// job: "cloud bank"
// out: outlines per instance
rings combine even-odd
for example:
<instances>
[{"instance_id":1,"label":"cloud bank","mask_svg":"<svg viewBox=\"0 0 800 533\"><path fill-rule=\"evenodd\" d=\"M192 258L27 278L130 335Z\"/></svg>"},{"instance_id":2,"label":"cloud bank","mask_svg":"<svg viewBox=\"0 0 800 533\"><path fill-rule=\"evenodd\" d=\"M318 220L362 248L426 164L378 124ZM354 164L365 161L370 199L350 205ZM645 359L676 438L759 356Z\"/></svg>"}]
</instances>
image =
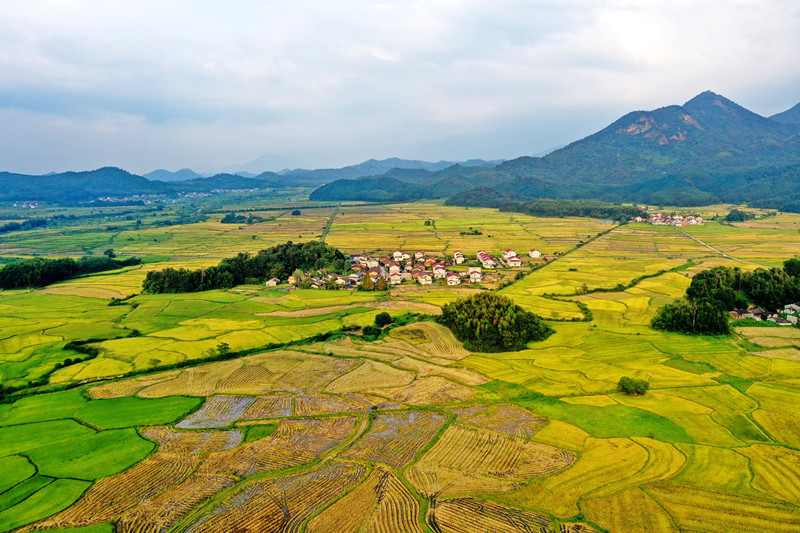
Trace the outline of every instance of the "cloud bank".
<instances>
[{"instance_id":1,"label":"cloud bank","mask_svg":"<svg viewBox=\"0 0 800 533\"><path fill-rule=\"evenodd\" d=\"M684 102L706 88L720 93L765 116L784 110L800 101L800 61L800 5L790 0L635 1L631 0L506 1L442 0L373 2L302 0L292 2L234 1L225 6L211 1L146 1L32 0L0 4L0 169L34 173L114 165L142 173L157 168L215 170L270 154L263 168L340 166L368 159L394 156L424 159L508 158L535 153L595 132L627 111Z\"/></svg>"}]
</instances>

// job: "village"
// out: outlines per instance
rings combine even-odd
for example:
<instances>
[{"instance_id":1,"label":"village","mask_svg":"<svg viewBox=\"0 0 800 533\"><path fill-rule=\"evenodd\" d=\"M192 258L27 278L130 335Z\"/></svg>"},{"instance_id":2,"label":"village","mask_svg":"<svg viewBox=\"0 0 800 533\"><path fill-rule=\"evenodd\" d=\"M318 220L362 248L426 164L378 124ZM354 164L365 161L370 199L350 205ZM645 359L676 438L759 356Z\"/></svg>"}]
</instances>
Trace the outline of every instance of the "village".
<instances>
[{"instance_id":1,"label":"village","mask_svg":"<svg viewBox=\"0 0 800 533\"><path fill-rule=\"evenodd\" d=\"M705 222L702 216L696 215L686 215L686 216L678 214L663 215L660 213L652 213L646 218L638 216L630 220L629 222L636 223L647 223L655 225L687 226L692 225L703 225Z\"/></svg>"},{"instance_id":2,"label":"village","mask_svg":"<svg viewBox=\"0 0 800 533\"><path fill-rule=\"evenodd\" d=\"M473 259L469 259L460 251L454 251L451 257L445 258L419 251L412 254L398 249L390 255L375 257L365 254L355 254L350 256L350 273L346 275L331 273L325 274L308 272L302 277L297 273L288 277L286 281L290 286L315 289L352 289L359 288L384 290L390 286L395 286L405 282L414 282L420 285L432 285L436 283L448 286L459 286L463 284L478 284L484 281L485 277L504 268L519 268L523 266L523 261L513 249L505 249L498 258L490 255L483 250L477 251ZM528 256L532 259L551 260L555 256L542 254L538 249L529 249ZM266 281L266 286L277 286L283 283L277 277Z\"/></svg>"},{"instance_id":3,"label":"village","mask_svg":"<svg viewBox=\"0 0 800 533\"><path fill-rule=\"evenodd\" d=\"M791 326L800 324L800 303L793 303L785 305L782 311L771 313L761 308L756 307L745 309L735 309L729 313L731 318L740 320L749 319L754 319L772 322L780 326Z\"/></svg>"}]
</instances>

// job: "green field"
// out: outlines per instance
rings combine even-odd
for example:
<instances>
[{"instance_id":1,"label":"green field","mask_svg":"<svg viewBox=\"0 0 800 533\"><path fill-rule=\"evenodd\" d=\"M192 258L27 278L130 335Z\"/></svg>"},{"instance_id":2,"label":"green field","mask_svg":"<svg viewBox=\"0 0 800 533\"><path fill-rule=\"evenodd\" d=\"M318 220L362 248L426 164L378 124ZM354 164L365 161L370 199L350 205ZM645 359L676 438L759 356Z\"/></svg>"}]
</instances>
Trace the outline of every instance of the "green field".
<instances>
[{"instance_id":1,"label":"green field","mask_svg":"<svg viewBox=\"0 0 800 533\"><path fill-rule=\"evenodd\" d=\"M742 328L728 337L689 336L652 330L648 325L660 306L682 296L695 272L718 265L756 267L739 259L772 266L800 253L800 215L782 214L736 225L710 224L683 229L729 256L722 256L671 227L634 224L615 226L588 219L541 219L493 210L445 207L432 202L396 205L341 207L325 241L348 252L388 253L398 248L435 254L540 250L554 260L533 260L494 283L509 283L499 292L546 318L557 333L519 352L469 353L444 329L429 323L412 324L370 343L356 334L314 343L302 340L349 325L366 326L383 310L396 317L411 310L433 313L437 307L481 289L403 284L389 293L275 289L256 286L178 295L138 295L146 271L171 265L193 269L214 264L220 258L282 242L318 238L334 209L304 209L300 218L264 210L268 222L243 226L219 224L220 214L205 222L119 232L87 231L50 246L57 230L35 230L0 244L0 249L49 254L112 245L125 254L152 255L154 262L68 281L44 289L0 292L0 381L17 387L44 377L65 390L16 398L0 407L0 532L35 523L37 528L98 532L116 530L211 531L266 530L290 515L289 529L315 531L455 531L528 529L554 532L705 531L800 531L800 335L795 328ZM88 341L100 351L97 358L54 368L79 353L63 349L68 341ZM616 392L623 375L648 380L651 390L641 397ZM222 343L251 355L201 364ZM111 297L131 296L123 305L108 306ZM705 216L724 205L698 209ZM593 529L565 529L573 522ZM192 412L191 425L178 424ZM477 228L483 235L459 235Z\"/></svg>"}]
</instances>

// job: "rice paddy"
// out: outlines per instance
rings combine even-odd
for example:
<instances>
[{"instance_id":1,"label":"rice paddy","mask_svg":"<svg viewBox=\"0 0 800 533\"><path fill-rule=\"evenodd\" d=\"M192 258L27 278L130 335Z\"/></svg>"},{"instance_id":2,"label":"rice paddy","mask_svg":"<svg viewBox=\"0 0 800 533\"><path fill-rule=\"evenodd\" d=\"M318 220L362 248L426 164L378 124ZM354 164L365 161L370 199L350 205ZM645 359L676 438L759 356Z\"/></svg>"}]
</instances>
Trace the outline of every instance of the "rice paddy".
<instances>
[{"instance_id":1,"label":"rice paddy","mask_svg":"<svg viewBox=\"0 0 800 533\"><path fill-rule=\"evenodd\" d=\"M215 264L219 258L289 240L318 238L333 209L304 209L302 215L241 227L210 222L105 234L75 233L55 247L42 244L56 234L38 230L0 244L0 249L53 254L106 247L155 259L138 266L64 282L43 289L0 292L0 384L16 386L47 377L51 384L71 388L0 404L0 532L78 528L89 531L351 531L472 532L800 531L800 335L795 328L749 327L721 339L654 332L648 325L659 306L683 295L694 272L719 264L734 264L672 228L644 225L614 226L587 219L536 219L513 213L416 204L344 207L335 218L326 242L352 252L388 253L398 248L436 253L540 249L556 260L524 260L535 269L500 292L549 320L556 334L520 352L470 353L443 327L431 321L412 322L371 343L354 334L315 343L305 339L350 325L368 325L382 309L396 316L410 309L434 314L440 305L478 289L402 285L389 294L352 291L282 290L257 286L179 295L138 295L147 270L169 266L193 268ZM735 257L773 266L800 251L800 215L783 215L733 226L711 224L686 230ZM618 394L616 384L623 375L649 380L650 392L640 397ZM88 340L100 352L96 358L64 364L81 356L65 344ZM251 355L204 363L222 343ZM109 301L133 295L119 306ZM475 228L484 235L460 235Z\"/></svg>"}]
</instances>

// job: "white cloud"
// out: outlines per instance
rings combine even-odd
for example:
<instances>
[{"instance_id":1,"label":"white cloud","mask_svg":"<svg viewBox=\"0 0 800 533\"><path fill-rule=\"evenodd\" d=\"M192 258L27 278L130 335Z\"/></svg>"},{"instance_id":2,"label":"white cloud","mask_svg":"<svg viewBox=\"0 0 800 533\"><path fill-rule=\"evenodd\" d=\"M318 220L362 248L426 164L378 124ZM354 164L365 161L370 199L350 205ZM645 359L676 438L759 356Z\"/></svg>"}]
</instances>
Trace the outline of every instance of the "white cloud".
<instances>
[{"instance_id":1,"label":"white cloud","mask_svg":"<svg viewBox=\"0 0 800 533\"><path fill-rule=\"evenodd\" d=\"M270 152L295 157L312 166L347 164L371 157L391 156L437 158L512 157L570 141L599 129L628 110L681 103L704 89L715 90L762 114L776 113L800 101L800 64L795 60L800 38L800 6L788 0L559 1L417 0L371 2L303 0L290 3L243 0L225 5L208 1L153 1L32 0L0 5L0 138L11 141L0 150L0 169L27 171L93 167L101 161L143 172L156 167L222 167Z\"/></svg>"}]
</instances>

